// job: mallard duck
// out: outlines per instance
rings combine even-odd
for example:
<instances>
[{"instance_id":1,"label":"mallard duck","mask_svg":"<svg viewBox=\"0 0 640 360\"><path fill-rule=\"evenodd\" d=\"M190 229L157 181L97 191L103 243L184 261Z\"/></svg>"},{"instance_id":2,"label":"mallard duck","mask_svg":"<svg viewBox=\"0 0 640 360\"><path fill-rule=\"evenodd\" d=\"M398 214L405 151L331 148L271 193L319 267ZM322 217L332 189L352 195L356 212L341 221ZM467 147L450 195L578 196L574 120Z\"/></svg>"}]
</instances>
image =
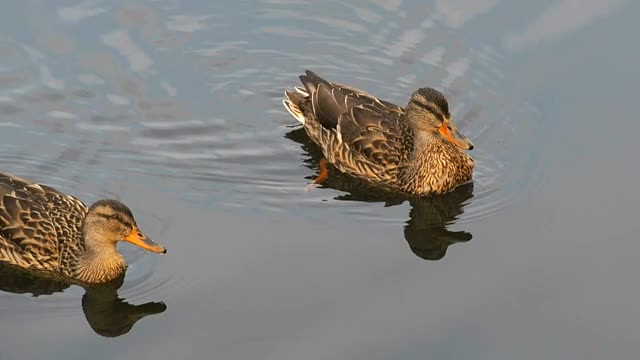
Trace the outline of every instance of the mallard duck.
<instances>
[{"instance_id":1,"label":"mallard duck","mask_svg":"<svg viewBox=\"0 0 640 360\"><path fill-rule=\"evenodd\" d=\"M328 82L308 69L305 75L299 76L304 88L295 87L296 92L286 91L283 103L288 112L302 124L308 135L321 149L327 161L339 170L365 180L389 190L417 196L449 192L457 186L471 180L474 164L473 159L460 150L473 150L473 144L459 132L451 117L447 101L439 91L431 88L421 88L414 92L405 108L380 99L361 90L348 86Z\"/></svg>"},{"instance_id":2,"label":"mallard duck","mask_svg":"<svg viewBox=\"0 0 640 360\"><path fill-rule=\"evenodd\" d=\"M166 249L148 238L137 226L131 211L119 201L106 199L97 201L88 208L77 198L63 194L48 186L31 182L5 173L0 173L0 261L38 272L42 272L84 283L103 283L114 279L123 274L126 267L123 257L116 249L116 242L124 240L149 251L159 253L166 253Z\"/></svg>"}]
</instances>

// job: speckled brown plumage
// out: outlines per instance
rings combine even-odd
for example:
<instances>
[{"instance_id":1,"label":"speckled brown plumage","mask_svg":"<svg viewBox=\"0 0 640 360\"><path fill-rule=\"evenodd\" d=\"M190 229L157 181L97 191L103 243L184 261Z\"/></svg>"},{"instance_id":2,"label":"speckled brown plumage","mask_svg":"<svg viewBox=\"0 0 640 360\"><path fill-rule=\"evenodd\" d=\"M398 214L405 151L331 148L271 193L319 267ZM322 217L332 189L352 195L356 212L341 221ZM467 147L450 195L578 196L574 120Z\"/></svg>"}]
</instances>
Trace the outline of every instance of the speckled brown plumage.
<instances>
[{"instance_id":1,"label":"speckled brown plumage","mask_svg":"<svg viewBox=\"0 0 640 360\"><path fill-rule=\"evenodd\" d=\"M412 195L442 194L471 179L474 164L472 159L457 148L472 149L473 145L457 130L449 113L447 101L438 91L428 88L420 89L413 94L406 109L375 97L361 90L348 86L328 82L309 70L300 79L305 88L296 88L296 92L286 92L285 108L302 123L309 137L321 148L326 159L338 169L390 190Z\"/></svg>"},{"instance_id":2,"label":"speckled brown plumage","mask_svg":"<svg viewBox=\"0 0 640 360\"><path fill-rule=\"evenodd\" d=\"M112 200L100 200L89 209L77 198L63 194L48 186L33 183L9 174L0 173L0 261L31 270L83 282L100 283L109 281L121 275L125 269L124 259L115 249L115 243L120 240L130 241L151 251L164 252L164 248L152 242L138 230L130 210L118 201ZM88 217L93 221L87 222Z\"/></svg>"}]
</instances>

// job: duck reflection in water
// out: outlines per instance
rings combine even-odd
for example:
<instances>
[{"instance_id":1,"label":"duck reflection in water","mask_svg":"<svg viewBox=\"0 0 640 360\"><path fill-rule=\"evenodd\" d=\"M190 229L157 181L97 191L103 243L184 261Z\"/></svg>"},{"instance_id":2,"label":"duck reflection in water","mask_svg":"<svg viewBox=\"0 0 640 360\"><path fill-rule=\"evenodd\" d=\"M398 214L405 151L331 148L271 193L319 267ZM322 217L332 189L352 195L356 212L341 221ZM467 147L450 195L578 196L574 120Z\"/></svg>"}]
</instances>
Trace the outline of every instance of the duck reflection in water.
<instances>
[{"instance_id":1,"label":"duck reflection in water","mask_svg":"<svg viewBox=\"0 0 640 360\"><path fill-rule=\"evenodd\" d=\"M124 275L117 278L105 284L85 286L85 293L82 298L82 308L87 321L95 333L105 337L117 337L128 333L137 321L149 315L164 313L167 307L163 302L150 302L139 305L133 305L118 297L117 290L123 285ZM49 295L63 291L73 285L66 281L42 276L11 265L0 263L0 290L18 294L30 294L34 296Z\"/></svg>"},{"instance_id":2,"label":"duck reflection in water","mask_svg":"<svg viewBox=\"0 0 640 360\"><path fill-rule=\"evenodd\" d=\"M323 188L330 188L347 193L334 198L338 200L369 202L384 202L386 206L400 205L407 200L411 207L408 219L404 228L404 236L412 252L419 257L426 260L439 260L444 257L449 246L459 242L466 242L472 239L472 234L465 231L449 231L448 227L453 224L473 196L473 183L466 183L459 186L452 191L442 195L419 197L412 197L375 188L370 185L347 174L341 172L327 164L330 174L319 186ZM305 166L320 173L320 162L323 157L321 150L309 139L302 127L286 133L285 137L300 144L308 158L304 160ZM306 178L312 180L317 177L311 175Z\"/></svg>"}]
</instances>

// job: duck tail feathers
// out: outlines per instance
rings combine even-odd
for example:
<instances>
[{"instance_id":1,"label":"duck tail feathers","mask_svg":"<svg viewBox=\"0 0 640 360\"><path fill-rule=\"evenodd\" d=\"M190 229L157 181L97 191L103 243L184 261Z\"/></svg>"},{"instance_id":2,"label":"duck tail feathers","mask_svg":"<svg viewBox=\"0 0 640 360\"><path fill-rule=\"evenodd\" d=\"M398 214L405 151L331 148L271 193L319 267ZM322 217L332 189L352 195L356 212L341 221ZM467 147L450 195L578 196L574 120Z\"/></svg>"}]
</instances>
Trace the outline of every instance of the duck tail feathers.
<instances>
[{"instance_id":1,"label":"duck tail feathers","mask_svg":"<svg viewBox=\"0 0 640 360\"><path fill-rule=\"evenodd\" d=\"M287 98L283 100L283 104L287 111L296 119L302 124L305 125L305 119L304 115L298 106L299 103L306 97L300 89L296 88L296 93L288 91L285 91L285 95Z\"/></svg>"}]
</instances>

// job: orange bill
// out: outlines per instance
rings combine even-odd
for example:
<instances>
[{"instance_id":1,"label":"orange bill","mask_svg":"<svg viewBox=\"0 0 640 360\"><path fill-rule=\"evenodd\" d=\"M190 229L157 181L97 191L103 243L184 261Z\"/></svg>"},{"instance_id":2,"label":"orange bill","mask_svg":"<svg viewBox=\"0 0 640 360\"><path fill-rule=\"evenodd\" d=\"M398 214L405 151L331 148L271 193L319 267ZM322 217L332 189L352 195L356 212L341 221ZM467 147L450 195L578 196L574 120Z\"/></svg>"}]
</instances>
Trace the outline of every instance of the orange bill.
<instances>
[{"instance_id":1,"label":"orange bill","mask_svg":"<svg viewBox=\"0 0 640 360\"><path fill-rule=\"evenodd\" d=\"M142 248L149 251L157 253L167 253L166 249L162 246L156 243L150 239L142 232L138 228L134 226L132 230L128 236L124 240L129 242Z\"/></svg>"},{"instance_id":2,"label":"orange bill","mask_svg":"<svg viewBox=\"0 0 640 360\"><path fill-rule=\"evenodd\" d=\"M453 144L460 148L467 150L472 150L475 146L467 138L458 131L453 122L445 120L439 128L438 130L440 134Z\"/></svg>"}]
</instances>

